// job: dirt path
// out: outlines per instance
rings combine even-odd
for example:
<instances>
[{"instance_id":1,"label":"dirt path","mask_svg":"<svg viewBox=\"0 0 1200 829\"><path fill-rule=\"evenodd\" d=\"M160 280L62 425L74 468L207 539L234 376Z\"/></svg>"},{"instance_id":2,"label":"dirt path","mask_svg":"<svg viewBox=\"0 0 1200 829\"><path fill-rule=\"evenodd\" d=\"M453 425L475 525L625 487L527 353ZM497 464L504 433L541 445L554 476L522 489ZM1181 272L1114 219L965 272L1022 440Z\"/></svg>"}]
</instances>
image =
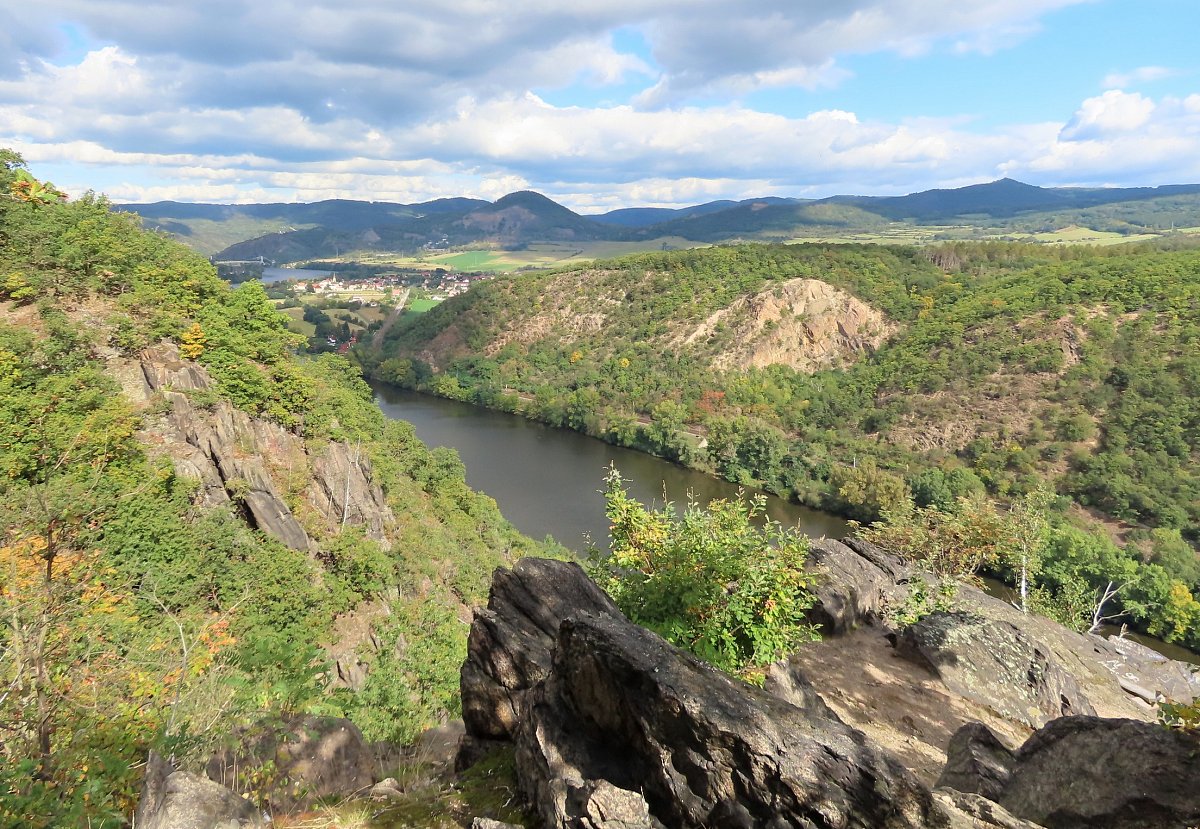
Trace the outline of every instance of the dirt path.
<instances>
[{"instance_id":1,"label":"dirt path","mask_svg":"<svg viewBox=\"0 0 1200 829\"><path fill-rule=\"evenodd\" d=\"M381 345L387 333L402 314L410 293L410 289L405 289L391 314L380 328L373 336L371 342L372 348L378 349Z\"/></svg>"}]
</instances>

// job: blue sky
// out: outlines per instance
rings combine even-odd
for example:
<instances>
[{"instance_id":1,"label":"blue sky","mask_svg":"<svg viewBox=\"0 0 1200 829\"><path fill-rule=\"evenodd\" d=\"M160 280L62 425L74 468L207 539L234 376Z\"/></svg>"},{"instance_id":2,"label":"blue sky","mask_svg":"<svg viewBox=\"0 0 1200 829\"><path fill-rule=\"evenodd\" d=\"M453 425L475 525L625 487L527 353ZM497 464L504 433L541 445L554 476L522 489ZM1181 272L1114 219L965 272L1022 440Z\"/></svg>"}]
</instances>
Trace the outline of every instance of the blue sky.
<instances>
[{"instance_id":1,"label":"blue sky","mask_svg":"<svg viewBox=\"0 0 1200 829\"><path fill-rule=\"evenodd\" d=\"M638 205L674 205L762 195L893 194L986 181L1006 175L1040 185L1145 185L1200 182L1200 53L1191 42L1200 28L1200 3L1190 0L908 0L572 0L440 0L435 4L388 0L0 0L7 27L0 31L0 145L19 149L35 172L73 193L96 188L118 201L310 201L334 197L414 202L453 194L494 198L516 189L537 189L583 212Z\"/></svg>"}]
</instances>

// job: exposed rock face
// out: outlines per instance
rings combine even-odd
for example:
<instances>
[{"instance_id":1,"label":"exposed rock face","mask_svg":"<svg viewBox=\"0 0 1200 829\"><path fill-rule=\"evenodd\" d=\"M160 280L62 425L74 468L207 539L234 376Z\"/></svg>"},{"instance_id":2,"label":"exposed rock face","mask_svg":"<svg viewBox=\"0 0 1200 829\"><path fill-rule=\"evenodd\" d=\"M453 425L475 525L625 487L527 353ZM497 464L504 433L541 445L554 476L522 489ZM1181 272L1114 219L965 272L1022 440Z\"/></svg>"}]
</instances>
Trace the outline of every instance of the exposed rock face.
<instances>
[{"instance_id":1,"label":"exposed rock face","mask_svg":"<svg viewBox=\"0 0 1200 829\"><path fill-rule=\"evenodd\" d=\"M993 707L1003 716L1037 727L1057 717L1075 714L1095 714L1094 709L1074 678L1058 661L1047 647L1031 638L1012 623L987 618L967 611L934 612L901 632L897 649L902 653L923 661L955 692Z\"/></svg>"},{"instance_id":2,"label":"exposed rock face","mask_svg":"<svg viewBox=\"0 0 1200 829\"><path fill-rule=\"evenodd\" d=\"M831 634L839 634L863 624L875 624L879 622L889 602L898 601L906 591L901 584L911 577L911 572L901 561L871 543L850 538L843 542L821 539L811 542L807 566L820 574L821 578L814 588L816 601L809 615L812 622Z\"/></svg>"},{"instance_id":3,"label":"exposed rock face","mask_svg":"<svg viewBox=\"0 0 1200 829\"><path fill-rule=\"evenodd\" d=\"M896 762L867 743L861 733L834 720L808 714L763 691L737 683L621 617L579 617L562 622L551 674L527 696L516 734L518 777L523 789L549 827L649 826L648 816L668 826L922 827L930 824L935 814L931 793Z\"/></svg>"},{"instance_id":4,"label":"exposed rock face","mask_svg":"<svg viewBox=\"0 0 1200 829\"><path fill-rule=\"evenodd\" d=\"M989 729L980 722L964 724L952 737L947 750L947 763L937 783L938 788L946 787L968 794L977 794L989 800L996 800L1011 777L1014 760L1012 751Z\"/></svg>"},{"instance_id":5,"label":"exposed rock face","mask_svg":"<svg viewBox=\"0 0 1200 829\"><path fill-rule=\"evenodd\" d=\"M258 829L267 825L258 809L249 801L239 796L224 786L198 775L176 770L164 759L152 752L148 763L145 780L133 823L139 829Z\"/></svg>"},{"instance_id":6,"label":"exposed rock face","mask_svg":"<svg viewBox=\"0 0 1200 829\"><path fill-rule=\"evenodd\" d=\"M742 369L780 364L805 373L846 364L877 349L893 330L880 312L844 291L818 280L801 278L769 286L753 296L742 298L712 315L682 340L683 345L702 343L712 336L719 326L731 329L734 335L732 348L722 350L712 361L716 369Z\"/></svg>"},{"instance_id":7,"label":"exposed rock face","mask_svg":"<svg viewBox=\"0 0 1200 829\"><path fill-rule=\"evenodd\" d=\"M475 739L500 740L511 737L525 693L548 674L560 623L570 614L621 615L614 604L585 574L578 564L525 557L510 570L500 568L494 573L487 609L476 609L468 640L468 655L461 670L463 715L467 736Z\"/></svg>"},{"instance_id":8,"label":"exposed rock face","mask_svg":"<svg viewBox=\"0 0 1200 829\"><path fill-rule=\"evenodd\" d=\"M140 365L144 381L143 398L159 393L171 408L158 432L180 475L201 480L203 501L210 507L236 499L251 524L295 549L315 551L317 547L284 496L286 478L295 477L307 482L300 498L292 498L292 504L305 504L311 515L331 531L344 525L363 526L372 537L385 542L387 529L395 520L381 489L372 481L370 461L354 446L334 442L311 452L302 438L271 422L252 417L221 400L209 409L198 407L186 393L212 389L212 380L201 365L181 358L175 345L165 343L144 351Z\"/></svg>"},{"instance_id":9,"label":"exposed rock face","mask_svg":"<svg viewBox=\"0 0 1200 829\"><path fill-rule=\"evenodd\" d=\"M253 727L241 735L238 748L221 752L209 760L206 769L209 779L238 790L244 779L253 779L259 787L255 793L274 811L286 813L309 808L324 798L344 798L359 795L369 791L376 779L374 754L358 729L349 720L325 717L299 716L282 723L269 722ZM270 781L263 787L262 780Z\"/></svg>"},{"instance_id":10,"label":"exposed rock face","mask_svg":"<svg viewBox=\"0 0 1200 829\"><path fill-rule=\"evenodd\" d=\"M1186 829L1200 824L1200 738L1149 723L1129 720L1077 716L1055 720L1035 734L1017 751L1012 776L997 801L1012 813L1052 829Z\"/></svg>"},{"instance_id":11,"label":"exposed rock face","mask_svg":"<svg viewBox=\"0 0 1200 829\"><path fill-rule=\"evenodd\" d=\"M476 612L461 682L468 740L512 738L517 745L518 782L549 827L749 826L908 827L942 825L949 819L934 803L931 793L893 759L870 744L861 733L831 717L802 675L780 667L774 682L808 704L806 710L727 677L626 620L576 565L524 558L510 571L497 569L487 610Z\"/></svg>"}]
</instances>

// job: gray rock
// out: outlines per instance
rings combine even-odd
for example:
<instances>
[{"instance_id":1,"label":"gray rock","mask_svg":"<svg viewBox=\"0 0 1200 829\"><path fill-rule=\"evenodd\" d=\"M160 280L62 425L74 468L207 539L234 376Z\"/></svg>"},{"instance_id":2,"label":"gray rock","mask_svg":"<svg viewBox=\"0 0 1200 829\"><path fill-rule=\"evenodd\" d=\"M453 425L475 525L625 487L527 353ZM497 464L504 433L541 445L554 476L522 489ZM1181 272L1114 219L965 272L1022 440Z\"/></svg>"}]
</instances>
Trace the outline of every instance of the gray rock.
<instances>
[{"instance_id":1,"label":"gray rock","mask_svg":"<svg viewBox=\"0 0 1200 829\"><path fill-rule=\"evenodd\" d=\"M1128 692L1154 703L1158 695L1177 701L1189 701L1200 697L1200 677L1195 666L1170 659L1131 639L1117 637L1107 638L1093 635L1088 637L1093 643L1099 658L1114 673L1122 687Z\"/></svg>"},{"instance_id":2,"label":"gray rock","mask_svg":"<svg viewBox=\"0 0 1200 829\"><path fill-rule=\"evenodd\" d=\"M361 796L370 790L375 781L375 754L358 729L348 720L328 717L296 716L284 721L265 721L238 734L238 746L213 755L205 769L210 779L237 788L247 776L261 782L255 795L274 811L286 813L311 807L322 799Z\"/></svg>"},{"instance_id":3,"label":"gray rock","mask_svg":"<svg viewBox=\"0 0 1200 829\"><path fill-rule=\"evenodd\" d=\"M1013 752L986 726L975 721L958 729L952 737L947 750L947 763L936 784L938 788L946 787L968 794L977 794L989 800L996 800L1011 776L1013 763Z\"/></svg>"},{"instance_id":4,"label":"gray rock","mask_svg":"<svg viewBox=\"0 0 1200 829\"><path fill-rule=\"evenodd\" d=\"M735 681L618 616L569 618L562 623L551 673L528 694L516 733L518 781L548 827L588 827L671 826L922 827L944 820L929 792L912 775L853 728L821 716L809 714L761 690Z\"/></svg>"},{"instance_id":5,"label":"gray rock","mask_svg":"<svg viewBox=\"0 0 1200 829\"><path fill-rule=\"evenodd\" d=\"M468 640L468 655L460 674L463 715L468 741L507 740L515 727L524 694L550 671L554 644L561 621L571 614L621 615L608 597L588 578L577 563L524 558L510 570L501 567L494 573L487 609L476 609Z\"/></svg>"},{"instance_id":6,"label":"gray rock","mask_svg":"<svg viewBox=\"0 0 1200 829\"><path fill-rule=\"evenodd\" d=\"M1013 773L998 802L1013 814L1053 829L1186 829L1200 824L1200 738L1154 724L1130 720L1076 716L1055 720L1034 734L1016 753Z\"/></svg>"},{"instance_id":7,"label":"gray rock","mask_svg":"<svg viewBox=\"0 0 1200 829\"><path fill-rule=\"evenodd\" d=\"M908 569L895 557L867 542L852 540L854 546L834 540L820 539L811 542L807 566L819 574L820 578L813 590L816 601L809 614L810 620L829 634L839 634L864 624L875 624L880 621L889 602L901 597L905 589L897 584L908 577Z\"/></svg>"},{"instance_id":8,"label":"gray rock","mask_svg":"<svg viewBox=\"0 0 1200 829\"><path fill-rule=\"evenodd\" d=\"M398 781L394 778L388 777L375 784L369 791L368 796L373 800L386 800L395 799L403 797L403 792Z\"/></svg>"},{"instance_id":9,"label":"gray rock","mask_svg":"<svg viewBox=\"0 0 1200 829\"><path fill-rule=\"evenodd\" d=\"M515 824L506 823L489 818L475 817L472 822L472 829L525 829Z\"/></svg>"},{"instance_id":10,"label":"gray rock","mask_svg":"<svg viewBox=\"0 0 1200 829\"><path fill-rule=\"evenodd\" d=\"M198 775L176 770L164 759L152 752L148 763L146 776L134 821L135 829L255 829L266 826L261 813L254 804L215 782Z\"/></svg>"},{"instance_id":11,"label":"gray rock","mask_svg":"<svg viewBox=\"0 0 1200 829\"><path fill-rule=\"evenodd\" d=\"M948 819L945 829L1045 829L1039 825L1016 817L1001 806L978 794L966 793L950 788L939 788L934 791L934 799Z\"/></svg>"},{"instance_id":12,"label":"gray rock","mask_svg":"<svg viewBox=\"0 0 1200 829\"><path fill-rule=\"evenodd\" d=\"M814 716L823 717L841 722L837 715L823 700L812 683L805 675L794 658L773 663L768 669L763 687L765 691Z\"/></svg>"},{"instance_id":13,"label":"gray rock","mask_svg":"<svg viewBox=\"0 0 1200 829\"><path fill-rule=\"evenodd\" d=\"M964 611L932 613L900 632L897 644L898 652L928 666L952 691L991 708L1004 717L1038 727L1060 716L1096 713L1073 675L1063 668L1049 647L1033 639L1012 623Z\"/></svg>"}]
</instances>

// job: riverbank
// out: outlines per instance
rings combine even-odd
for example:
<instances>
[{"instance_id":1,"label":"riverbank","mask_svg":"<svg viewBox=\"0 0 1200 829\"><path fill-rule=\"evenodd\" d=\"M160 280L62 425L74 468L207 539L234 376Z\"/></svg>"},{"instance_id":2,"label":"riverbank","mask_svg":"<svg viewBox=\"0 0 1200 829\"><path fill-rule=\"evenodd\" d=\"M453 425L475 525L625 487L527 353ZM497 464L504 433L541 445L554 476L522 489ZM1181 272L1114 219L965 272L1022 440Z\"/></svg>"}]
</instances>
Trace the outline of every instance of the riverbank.
<instances>
[{"instance_id":1,"label":"riverbank","mask_svg":"<svg viewBox=\"0 0 1200 829\"><path fill-rule=\"evenodd\" d=\"M468 484L496 499L504 515L525 534L539 538L549 535L579 554L586 551L589 541L604 545L608 527L601 490L605 469L614 464L630 482L631 495L646 503L684 503L691 497L704 504L714 499L760 494L766 499L767 517L816 537L842 538L849 528L841 518L743 487L633 449L616 446L572 430L550 426L513 413L483 407L374 382L376 401L387 416L412 422L418 437L429 445L456 448L465 465Z\"/></svg>"}]
</instances>

